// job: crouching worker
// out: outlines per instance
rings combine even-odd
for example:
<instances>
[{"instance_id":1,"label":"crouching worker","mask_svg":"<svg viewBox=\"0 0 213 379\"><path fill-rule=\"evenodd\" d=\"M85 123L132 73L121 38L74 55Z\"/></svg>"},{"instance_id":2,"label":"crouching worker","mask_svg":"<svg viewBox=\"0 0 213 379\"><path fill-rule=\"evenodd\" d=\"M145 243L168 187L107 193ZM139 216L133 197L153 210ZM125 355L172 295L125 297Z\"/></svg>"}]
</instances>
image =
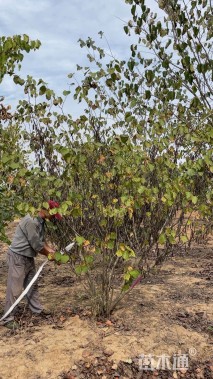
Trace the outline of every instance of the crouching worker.
<instances>
[{"instance_id":1,"label":"crouching worker","mask_svg":"<svg viewBox=\"0 0 213 379\"><path fill-rule=\"evenodd\" d=\"M21 220L16 229L15 234L7 254L7 263L9 268L8 273L7 287L4 314L7 312L21 294L22 290L26 288L36 273L35 266L34 257L36 257L38 253L47 256L51 256L51 260L54 260L54 256L55 250L46 243L44 239L44 232L45 220L55 220L63 218L59 213L51 214L45 209L41 209L38 214L39 217L33 218L29 215L27 215ZM38 287L37 283L35 282L26 295L28 305L31 311L36 314L41 314L45 312L39 300ZM10 329L17 329L20 325L14 321L15 308L11 312L1 323L2 324ZM49 209L59 208L59 203L52 200L48 200Z\"/></svg>"}]
</instances>

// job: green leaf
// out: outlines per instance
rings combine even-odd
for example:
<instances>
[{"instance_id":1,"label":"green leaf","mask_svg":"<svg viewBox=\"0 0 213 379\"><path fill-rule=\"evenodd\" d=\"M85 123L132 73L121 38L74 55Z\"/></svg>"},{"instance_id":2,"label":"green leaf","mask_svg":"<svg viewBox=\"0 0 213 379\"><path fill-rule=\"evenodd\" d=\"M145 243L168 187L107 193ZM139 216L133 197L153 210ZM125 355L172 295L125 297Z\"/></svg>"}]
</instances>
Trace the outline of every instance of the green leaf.
<instances>
[{"instance_id":1,"label":"green leaf","mask_svg":"<svg viewBox=\"0 0 213 379\"><path fill-rule=\"evenodd\" d=\"M68 208L68 204L67 203L63 203L60 208L63 214L65 214Z\"/></svg>"},{"instance_id":2,"label":"green leaf","mask_svg":"<svg viewBox=\"0 0 213 379\"><path fill-rule=\"evenodd\" d=\"M128 68L131 70L129 71L133 71L135 65L135 61L134 60L130 60L128 63Z\"/></svg>"},{"instance_id":3,"label":"green leaf","mask_svg":"<svg viewBox=\"0 0 213 379\"><path fill-rule=\"evenodd\" d=\"M188 200L191 199L192 195L192 193L190 192L186 192L186 197Z\"/></svg>"},{"instance_id":4,"label":"green leaf","mask_svg":"<svg viewBox=\"0 0 213 379\"><path fill-rule=\"evenodd\" d=\"M124 274L124 279L125 281L129 281L131 277L130 273L128 272Z\"/></svg>"},{"instance_id":5,"label":"green leaf","mask_svg":"<svg viewBox=\"0 0 213 379\"><path fill-rule=\"evenodd\" d=\"M125 292L130 288L131 284L132 283L125 283L122 288L122 291Z\"/></svg>"},{"instance_id":6,"label":"green leaf","mask_svg":"<svg viewBox=\"0 0 213 379\"><path fill-rule=\"evenodd\" d=\"M184 243L188 242L188 240L187 236L181 236L180 238L183 243Z\"/></svg>"},{"instance_id":7,"label":"green leaf","mask_svg":"<svg viewBox=\"0 0 213 379\"><path fill-rule=\"evenodd\" d=\"M78 246L82 246L85 240L85 238L80 236L76 236L75 238L76 242L78 245Z\"/></svg>"},{"instance_id":8,"label":"green leaf","mask_svg":"<svg viewBox=\"0 0 213 379\"><path fill-rule=\"evenodd\" d=\"M131 276L132 277L135 279L140 275L140 271L138 270L132 270L130 271L129 272L129 273Z\"/></svg>"},{"instance_id":9,"label":"green leaf","mask_svg":"<svg viewBox=\"0 0 213 379\"><path fill-rule=\"evenodd\" d=\"M79 274L86 273L89 269L89 267L87 265L83 264L79 265L77 265L75 266L75 270L76 274L81 275Z\"/></svg>"},{"instance_id":10,"label":"green leaf","mask_svg":"<svg viewBox=\"0 0 213 379\"><path fill-rule=\"evenodd\" d=\"M80 216L81 216L82 213L80 208L74 208L73 210L72 208L71 215L75 218L76 216L76 218Z\"/></svg>"},{"instance_id":11,"label":"green leaf","mask_svg":"<svg viewBox=\"0 0 213 379\"><path fill-rule=\"evenodd\" d=\"M58 262L60 261L62 256L60 252L56 252L54 255L55 260Z\"/></svg>"},{"instance_id":12,"label":"green leaf","mask_svg":"<svg viewBox=\"0 0 213 379\"><path fill-rule=\"evenodd\" d=\"M158 240L159 244L163 245L166 241L166 237L165 234L162 234L160 235Z\"/></svg>"},{"instance_id":13,"label":"green leaf","mask_svg":"<svg viewBox=\"0 0 213 379\"><path fill-rule=\"evenodd\" d=\"M137 100L135 99L133 99L130 104L130 107L133 108L136 106L137 102Z\"/></svg>"},{"instance_id":14,"label":"green leaf","mask_svg":"<svg viewBox=\"0 0 213 379\"><path fill-rule=\"evenodd\" d=\"M12 158L10 156L3 154L2 160L1 158L2 163L6 163Z\"/></svg>"},{"instance_id":15,"label":"green leaf","mask_svg":"<svg viewBox=\"0 0 213 379\"><path fill-rule=\"evenodd\" d=\"M122 143L126 144L129 139L129 136L127 135L120 135L120 140L121 138Z\"/></svg>"},{"instance_id":16,"label":"green leaf","mask_svg":"<svg viewBox=\"0 0 213 379\"><path fill-rule=\"evenodd\" d=\"M109 239L115 240L117 238L117 234L115 232L111 232L113 233L110 233L109 237L111 238Z\"/></svg>"},{"instance_id":17,"label":"green leaf","mask_svg":"<svg viewBox=\"0 0 213 379\"><path fill-rule=\"evenodd\" d=\"M150 99L151 97L151 91L150 90L146 90L145 93L145 99Z\"/></svg>"},{"instance_id":18,"label":"green leaf","mask_svg":"<svg viewBox=\"0 0 213 379\"><path fill-rule=\"evenodd\" d=\"M19 176L23 176L27 175L28 171L25 169L23 168L19 170Z\"/></svg>"},{"instance_id":19,"label":"green leaf","mask_svg":"<svg viewBox=\"0 0 213 379\"><path fill-rule=\"evenodd\" d=\"M196 196L192 196L191 200L193 204L196 204L198 200L198 197Z\"/></svg>"},{"instance_id":20,"label":"green leaf","mask_svg":"<svg viewBox=\"0 0 213 379\"><path fill-rule=\"evenodd\" d=\"M123 255L123 251L119 249L116 251L116 255L119 257L122 257Z\"/></svg>"},{"instance_id":21,"label":"green leaf","mask_svg":"<svg viewBox=\"0 0 213 379\"><path fill-rule=\"evenodd\" d=\"M64 96L67 96L72 92L68 90L64 90L63 93Z\"/></svg>"},{"instance_id":22,"label":"green leaf","mask_svg":"<svg viewBox=\"0 0 213 379\"><path fill-rule=\"evenodd\" d=\"M114 247L114 242L115 244L114 240L111 240L107 242L107 248L109 249L113 249Z\"/></svg>"},{"instance_id":23,"label":"green leaf","mask_svg":"<svg viewBox=\"0 0 213 379\"><path fill-rule=\"evenodd\" d=\"M39 91L39 95L43 95L46 91L47 87L46 89L46 86L42 85L44 86L41 86Z\"/></svg>"},{"instance_id":24,"label":"green leaf","mask_svg":"<svg viewBox=\"0 0 213 379\"><path fill-rule=\"evenodd\" d=\"M13 169L18 169L20 166L20 164L15 162L13 162L9 164L9 167Z\"/></svg>"},{"instance_id":25,"label":"green leaf","mask_svg":"<svg viewBox=\"0 0 213 379\"><path fill-rule=\"evenodd\" d=\"M60 258L61 263L65 264L66 263L68 262L70 258L69 259L69 255L64 254L62 255L61 256L61 260Z\"/></svg>"},{"instance_id":26,"label":"green leaf","mask_svg":"<svg viewBox=\"0 0 213 379\"><path fill-rule=\"evenodd\" d=\"M23 211L24 207L24 205L25 204L21 203L17 205L17 209L20 211Z\"/></svg>"},{"instance_id":27,"label":"green leaf","mask_svg":"<svg viewBox=\"0 0 213 379\"><path fill-rule=\"evenodd\" d=\"M53 91L48 89L46 92L46 96L47 100L50 100L52 95Z\"/></svg>"},{"instance_id":28,"label":"green leaf","mask_svg":"<svg viewBox=\"0 0 213 379\"><path fill-rule=\"evenodd\" d=\"M130 256L129 252L127 250L125 251L124 251L122 256L124 260L128 260Z\"/></svg>"},{"instance_id":29,"label":"green leaf","mask_svg":"<svg viewBox=\"0 0 213 379\"><path fill-rule=\"evenodd\" d=\"M76 274L80 275L82 272L82 266L81 265L77 265L75 268L75 270Z\"/></svg>"},{"instance_id":30,"label":"green leaf","mask_svg":"<svg viewBox=\"0 0 213 379\"><path fill-rule=\"evenodd\" d=\"M13 80L15 84L18 84L22 86L25 82L25 80L20 78L18 75L14 75Z\"/></svg>"},{"instance_id":31,"label":"green leaf","mask_svg":"<svg viewBox=\"0 0 213 379\"><path fill-rule=\"evenodd\" d=\"M152 70L148 70L145 72L145 76L148 82L148 83L152 83L152 82L154 78L154 72Z\"/></svg>"},{"instance_id":32,"label":"green leaf","mask_svg":"<svg viewBox=\"0 0 213 379\"><path fill-rule=\"evenodd\" d=\"M82 265L82 273L84 273L88 272L89 268L87 265Z\"/></svg>"},{"instance_id":33,"label":"green leaf","mask_svg":"<svg viewBox=\"0 0 213 379\"><path fill-rule=\"evenodd\" d=\"M126 34L128 34L129 30L128 26L124 26L124 30Z\"/></svg>"},{"instance_id":34,"label":"green leaf","mask_svg":"<svg viewBox=\"0 0 213 379\"><path fill-rule=\"evenodd\" d=\"M49 209L49 205L48 202L43 202L42 205L44 208L48 210Z\"/></svg>"},{"instance_id":35,"label":"green leaf","mask_svg":"<svg viewBox=\"0 0 213 379\"><path fill-rule=\"evenodd\" d=\"M89 264L93 263L94 259L94 257L90 255L86 256L85 257L85 261L88 265Z\"/></svg>"}]
</instances>

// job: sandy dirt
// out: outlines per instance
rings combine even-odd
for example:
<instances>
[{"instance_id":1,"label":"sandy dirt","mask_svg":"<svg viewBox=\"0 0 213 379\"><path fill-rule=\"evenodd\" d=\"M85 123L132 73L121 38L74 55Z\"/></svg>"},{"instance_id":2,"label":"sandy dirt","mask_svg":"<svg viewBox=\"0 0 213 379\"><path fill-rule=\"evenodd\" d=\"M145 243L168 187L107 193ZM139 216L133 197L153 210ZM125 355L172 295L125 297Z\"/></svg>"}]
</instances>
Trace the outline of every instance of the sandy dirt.
<instances>
[{"instance_id":1,"label":"sandy dirt","mask_svg":"<svg viewBox=\"0 0 213 379\"><path fill-rule=\"evenodd\" d=\"M190 378L211 378L213 373L213 306L212 301L213 265L212 260L213 244L211 239L206 245L193 247L189 253L180 253L174 256L164 264L160 272L155 276L148 278L136 287L113 314L110 320L99 321L92 319L87 300L83 295L81 282L71 273L69 265L55 267L51 262L45 267L39 282L40 294L43 305L51 311L50 315L41 318L33 316L22 302L17 316L21 326L20 331L13 332L0 325L0 379L50 379L99 378L103 379L114 378L170 378L165 373L153 372L146 374L135 374L132 366L136 365L135 357L152 355L156 361L163 355L170 357L170 362L176 354L186 354L191 364L197 363L195 373L190 376L185 372L172 372L171 378L185 377ZM7 246L0 244L0 314L3 313L7 277L6 256ZM13 223L8 230L9 238L13 234L16 223ZM122 362L128 366L127 374L121 365ZM37 261L38 265L42 262L43 258L39 257ZM207 361L208 369L204 369Z\"/></svg>"}]
</instances>

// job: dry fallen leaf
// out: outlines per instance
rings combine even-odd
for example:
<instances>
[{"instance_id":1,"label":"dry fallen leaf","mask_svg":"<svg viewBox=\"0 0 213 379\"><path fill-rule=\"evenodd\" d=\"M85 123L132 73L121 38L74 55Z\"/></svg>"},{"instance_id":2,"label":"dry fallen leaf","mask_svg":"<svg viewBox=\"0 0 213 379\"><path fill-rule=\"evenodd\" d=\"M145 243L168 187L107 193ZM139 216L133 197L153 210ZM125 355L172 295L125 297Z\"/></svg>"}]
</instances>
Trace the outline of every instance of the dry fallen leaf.
<instances>
[{"instance_id":1,"label":"dry fallen leaf","mask_svg":"<svg viewBox=\"0 0 213 379\"><path fill-rule=\"evenodd\" d=\"M107 356L110 356L114 354L114 351L112 350L107 349L102 352Z\"/></svg>"},{"instance_id":2,"label":"dry fallen leaf","mask_svg":"<svg viewBox=\"0 0 213 379\"><path fill-rule=\"evenodd\" d=\"M63 378L66 379L76 379L76 377L71 374L67 373L69 374L65 374L67 375Z\"/></svg>"},{"instance_id":3,"label":"dry fallen leaf","mask_svg":"<svg viewBox=\"0 0 213 379\"><path fill-rule=\"evenodd\" d=\"M133 362L131 358L129 358L121 360L125 363L132 364L132 362Z\"/></svg>"},{"instance_id":4,"label":"dry fallen leaf","mask_svg":"<svg viewBox=\"0 0 213 379\"><path fill-rule=\"evenodd\" d=\"M183 374L184 374L189 370L186 368L180 368L179 371Z\"/></svg>"},{"instance_id":5,"label":"dry fallen leaf","mask_svg":"<svg viewBox=\"0 0 213 379\"><path fill-rule=\"evenodd\" d=\"M100 164L104 162L106 158L105 156L101 155L100 154L99 160L98 158L97 163L101 163Z\"/></svg>"},{"instance_id":6,"label":"dry fallen leaf","mask_svg":"<svg viewBox=\"0 0 213 379\"><path fill-rule=\"evenodd\" d=\"M113 326L113 325L112 321L108 320L104 323L108 326Z\"/></svg>"},{"instance_id":7,"label":"dry fallen leaf","mask_svg":"<svg viewBox=\"0 0 213 379\"><path fill-rule=\"evenodd\" d=\"M104 371L102 370L97 370L97 374L100 375L104 373Z\"/></svg>"},{"instance_id":8,"label":"dry fallen leaf","mask_svg":"<svg viewBox=\"0 0 213 379\"><path fill-rule=\"evenodd\" d=\"M86 358L87 357L91 355L90 351L86 350L85 349L82 353L82 357Z\"/></svg>"},{"instance_id":9,"label":"dry fallen leaf","mask_svg":"<svg viewBox=\"0 0 213 379\"><path fill-rule=\"evenodd\" d=\"M158 371L154 371L153 374L153 376L157 377L159 373Z\"/></svg>"},{"instance_id":10,"label":"dry fallen leaf","mask_svg":"<svg viewBox=\"0 0 213 379\"><path fill-rule=\"evenodd\" d=\"M90 245L90 241L89 240L85 240L83 243L83 247L88 247L86 246Z\"/></svg>"}]
</instances>

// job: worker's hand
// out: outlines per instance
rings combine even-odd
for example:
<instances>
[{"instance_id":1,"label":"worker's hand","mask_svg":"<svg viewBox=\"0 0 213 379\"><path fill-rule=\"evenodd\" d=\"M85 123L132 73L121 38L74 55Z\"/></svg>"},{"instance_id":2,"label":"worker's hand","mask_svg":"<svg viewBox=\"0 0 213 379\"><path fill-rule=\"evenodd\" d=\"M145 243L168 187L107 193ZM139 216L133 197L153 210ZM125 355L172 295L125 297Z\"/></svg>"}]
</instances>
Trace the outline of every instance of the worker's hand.
<instances>
[{"instance_id":1,"label":"worker's hand","mask_svg":"<svg viewBox=\"0 0 213 379\"><path fill-rule=\"evenodd\" d=\"M46 258L47 256L49 260L54 260L55 258L54 259L55 254L55 250L51 247L45 243L42 249L39 253L46 256Z\"/></svg>"}]
</instances>

